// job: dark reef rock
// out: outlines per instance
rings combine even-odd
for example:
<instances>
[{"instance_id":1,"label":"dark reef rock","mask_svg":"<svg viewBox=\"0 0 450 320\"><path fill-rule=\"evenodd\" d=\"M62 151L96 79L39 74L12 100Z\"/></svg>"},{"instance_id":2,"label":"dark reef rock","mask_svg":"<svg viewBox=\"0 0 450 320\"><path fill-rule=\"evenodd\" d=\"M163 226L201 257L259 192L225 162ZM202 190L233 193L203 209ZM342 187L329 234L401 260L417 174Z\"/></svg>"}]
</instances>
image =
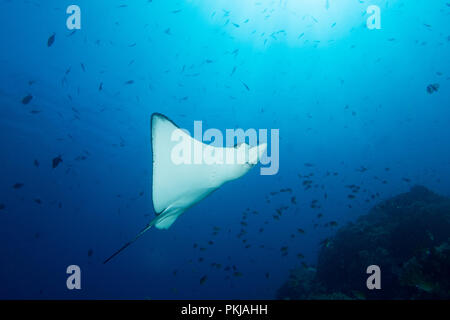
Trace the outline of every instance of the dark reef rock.
<instances>
[{"instance_id":1,"label":"dark reef rock","mask_svg":"<svg viewBox=\"0 0 450 320\"><path fill-rule=\"evenodd\" d=\"M342 227L320 250L316 269L301 268L292 270L289 280L279 289L277 297L283 299L450 299L450 199L436 194L421 186L415 186L408 192L382 202L374 207L367 215L362 216L355 222ZM369 265L379 265L381 270L381 290L367 290L366 283L368 276L365 271Z\"/></svg>"}]
</instances>

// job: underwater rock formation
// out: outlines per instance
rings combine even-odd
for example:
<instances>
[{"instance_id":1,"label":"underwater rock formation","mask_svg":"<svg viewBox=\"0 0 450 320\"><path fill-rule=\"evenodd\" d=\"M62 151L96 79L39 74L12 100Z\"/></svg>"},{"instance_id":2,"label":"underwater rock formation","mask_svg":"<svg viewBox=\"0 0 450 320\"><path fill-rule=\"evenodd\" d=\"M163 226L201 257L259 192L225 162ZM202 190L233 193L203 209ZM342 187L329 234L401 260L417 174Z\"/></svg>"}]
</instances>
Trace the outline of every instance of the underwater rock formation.
<instances>
[{"instance_id":1,"label":"underwater rock formation","mask_svg":"<svg viewBox=\"0 0 450 320\"><path fill-rule=\"evenodd\" d=\"M330 238L320 250L316 268L299 268L292 270L288 280L277 292L277 299L450 299L450 198L440 196L421 186L415 186L408 192L382 202L371 209L369 213L358 218L358 220L339 229L334 237ZM366 272L368 265L378 265L381 270L381 290L368 290L365 282L369 276Z\"/></svg>"}]
</instances>

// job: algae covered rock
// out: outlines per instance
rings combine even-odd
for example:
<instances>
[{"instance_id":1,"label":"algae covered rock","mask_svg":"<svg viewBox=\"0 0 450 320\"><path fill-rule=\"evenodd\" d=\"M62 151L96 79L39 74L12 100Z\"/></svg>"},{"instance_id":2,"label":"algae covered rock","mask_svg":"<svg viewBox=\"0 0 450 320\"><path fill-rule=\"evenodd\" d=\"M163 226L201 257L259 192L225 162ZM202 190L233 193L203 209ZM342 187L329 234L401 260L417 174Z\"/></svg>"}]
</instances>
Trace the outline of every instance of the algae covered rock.
<instances>
[{"instance_id":1,"label":"algae covered rock","mask_svg":"<svg viewBox=\"0 0 450 320\"><path fill-rule=\"evenodd\" d=\"M341 296L356 299L450 299L450 199L436 194L421 186L415 186L408 192L379 203L367 214L362 216L355 222L347 225L338 230L334 237L330 238L320 250L317 263L317 271L308 273L302 272L296 269L290 273L297 280L285 283L278 291L278 298L303 299L328 299ZM368 277L366 270L369 265L378 265L381 270L381 290L367 290L366 281Z\"/></svg>"}]
</instances>

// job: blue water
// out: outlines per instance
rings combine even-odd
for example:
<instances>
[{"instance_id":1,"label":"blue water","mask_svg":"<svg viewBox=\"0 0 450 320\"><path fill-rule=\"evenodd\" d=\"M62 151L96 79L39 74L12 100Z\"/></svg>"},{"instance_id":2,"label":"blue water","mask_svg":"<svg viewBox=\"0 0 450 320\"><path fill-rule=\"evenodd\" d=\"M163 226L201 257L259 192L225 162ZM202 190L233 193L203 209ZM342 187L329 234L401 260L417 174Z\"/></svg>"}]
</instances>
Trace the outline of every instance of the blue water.
<instances>
[{"instance_id":1,"label":"blue water","mask_svg":"<svg viewBox=\"0 0 450 320\"><path fill-rule=\"evenodd\" d=\"M99 298L178 299L272 299L290 271L302 262L315 265L320 242L336 230L323 224L336 220L340 226L366 213L375 203L421 184L440 194L450 195L450 47L449 4L447 0L419 1L296 0L208 1L193 0L75 1L81 8L81 29L74 33L66 28L66 9L73 1L0 1L0 136L2 145L0 175L0 299ZM154 216L151 195L152 160L149 117L155 112L161 112L183 128L193 131L193 120L202 120L204 128L280 129L280 166L277 175L261 176L258 166L241 179L228 183L180 217L168 231L153 229L105 266L101 262L138 233ZM73 264L81 267L81 290L66 289L66 267ZM380 6L382 30L368 30L366 8L372 4ZM351 183L362 187L355 200L347 197ZM305 190L300 176L312 174L312 188ZM290 206L277 221L272 217L281 206ZM439 91L429 94L426 86L438 83ZM63 161L52 169L52 160L60 155ZM288 256L282 256L279 248L288 246ZM247 226L240 225L248 207ZM269 194L290 187L292 192ZM53 33L56 39L50 47L47 42ZM28 95L33 96L27 105L21 101ZM319 209L310 207L313 200L318 200ZM247 234L237 237L243 227ZM221 229L213 236L214 227Z\"/></svg>"}]
</instances>

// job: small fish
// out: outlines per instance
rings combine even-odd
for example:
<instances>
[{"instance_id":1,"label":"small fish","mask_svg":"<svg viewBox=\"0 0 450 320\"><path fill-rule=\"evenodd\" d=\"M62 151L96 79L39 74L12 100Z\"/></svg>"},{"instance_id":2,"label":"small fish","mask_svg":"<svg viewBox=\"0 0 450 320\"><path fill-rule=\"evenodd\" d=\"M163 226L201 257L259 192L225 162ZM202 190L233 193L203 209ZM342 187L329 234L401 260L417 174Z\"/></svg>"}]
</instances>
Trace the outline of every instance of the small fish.
<instances>
[{"instance_id":1,"label":"small fish","mask_svg":"<svg viewBox=\"0 0 450 320\"><path fill-rule=\"evenodd\" d=\"M53 158L52 163L52 167L53 169L57 167L62 161L63 163L62 156L60 155L56 156L58 157Z\"/></svg>"},{"instance_id":2,"label":"small fish","mask_svg":"<svg viewBox=\"0 0 450 320\"><path fill-rule=\"evenodd\" d=\"M35 201L34 202L38 204L42 204L42 203L41 199L37 198L33 200Z\"/></svg>"},{"instance_id":3,"label":"small fish","mask_svg":"<svg viewBox=\"0 0 450 320\"><path fill-rule=\"evenodd\" d=\"M124 83L127 85L134 84L134 80L129 80Z\"/></svg>"},{"instance_id":4,"label":"small fish","mask_svg":"<svg viewBox=\"0 0 450 320\"><path fill-rule=\"evenodd\" d=\"M19 189L23 187L25 185L22 183L15 183L13 186L14 189Z\"/></svg>"},{"instance_id":5,"label":"small fish","mask_svg":"<svg viewBox=\"0 0 450 320\"><path fill-rule=\"evenodd\" d=\"M6 207L3 203L0 203L0 210L4 210Z\"/></svg>"},{"instance_id":6,"label":"small fish","mask_svg":"<svg viewBox=\"0 0 450 320\"><path fill-rule=\"evenodd\" d=\"M233 75L235 72L237 68L238 67L234 66L230 75L230 76L234 76Z\"/></svg>"},{"instance_id":7,"label":"small fish","mask_svg":"<svg viewBox=\"0 0 450 320\"><path fill-rule=\"evenodd\" d=\"M297 229L298 233L303 234L306 232L302 229L300 228Z\"/></svg>"},{"instance_id":8,"label":"small fish","mask_svg":"<svg viewBox=\"0 0 450 320\"><path fill-rule=\"evenodd\" d=\"M440 86L438 83L434 83L436 84L431 84L427 86L427 91L430 95L431 94L438 91Z\"/></svg>"},{"instance_id":9,"label":"small fish","mask_svg":"<svg viewBox=\"0 0 450 320\"><path fill-rule=\"evenodd\" d=\"M88 251L88 257L92 257L93 253L93 251L94 250L90 249Z\"/></svg>"},{"instance_id":10,"label":"small fish","mask_svg":"<svg viewBox=\"0 0 450 320\"><path fill-rule=\"evenodd\" d=\"M103 87L103 82L101 82L99 86L98 91L102 91Z\"/></svg>"},{"instance_id":11,"label":"small fish","mask_svg":"<svg viewBox=\"0 0 450 320\"><path fill-rule=\"evenodd\" d=\"M200 279L200 283L202 286L205 282L207 278L206 274L205 276L204 276Z\"/></svg>"},{"instance_id":12,"label":"small fish","mask_svg":"<svg viewBox=\"0 0 450 320\"><path fill-rule=\"evenodd\" d=\"M48 38L47 45L49 47L51 47L55 41L55 38L56 34L54 33Z\"/></svg>"},{"instance_id":13,"label":"small fish","mask_svg":"<svg viewBox=\"0 0 450 320\"><path fill-rule=\"evenodd\" d=\"M247 84L241 81L241 82L248 92L249 90L250 92L250 89Z\"/></svg>"},{"instance_id":14,"label":"small fish","mask_svg":"<svg viewBox=\"0 0 450 320\"><path fill-rule=\"evenodd\" d=\"M29 94L22 99L22 104L26 105L32 100L33 96L30 94Z\"/></svg>"}]
</instances>

